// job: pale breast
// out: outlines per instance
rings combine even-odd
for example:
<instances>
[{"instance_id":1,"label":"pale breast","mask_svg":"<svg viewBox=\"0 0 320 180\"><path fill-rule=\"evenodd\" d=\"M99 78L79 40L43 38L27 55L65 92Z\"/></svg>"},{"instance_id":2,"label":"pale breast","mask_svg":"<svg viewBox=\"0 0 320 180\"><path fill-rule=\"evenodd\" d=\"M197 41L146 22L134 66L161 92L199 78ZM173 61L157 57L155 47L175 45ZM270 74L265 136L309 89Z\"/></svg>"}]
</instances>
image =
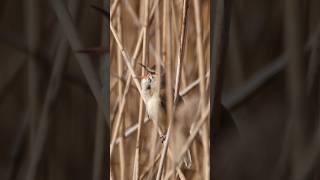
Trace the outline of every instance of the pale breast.
<instances>
[{"instance_id":1,"label":"pale breast","mask_svg":"<svg viewBox=\"0 0 320 180\"><path fill-rule=\"evenodd\" d=\"M159 123L160 122L163 120L164 116L164 112L161 108L161 103L160 99L155 97L151 97L147 102L147 112L149 116L152 120L156 121L158 115L159 120L158 118Z\"/></svg>"}]
</instances>

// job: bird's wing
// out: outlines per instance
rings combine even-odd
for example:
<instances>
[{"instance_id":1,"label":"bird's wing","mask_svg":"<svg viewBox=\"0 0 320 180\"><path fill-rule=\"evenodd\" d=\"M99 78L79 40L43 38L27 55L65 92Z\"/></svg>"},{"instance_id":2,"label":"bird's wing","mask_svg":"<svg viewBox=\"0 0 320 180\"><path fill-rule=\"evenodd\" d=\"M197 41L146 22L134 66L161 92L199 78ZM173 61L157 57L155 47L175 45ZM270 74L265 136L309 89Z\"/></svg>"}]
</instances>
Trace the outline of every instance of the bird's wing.
<instances>
[{"instance_id":1,"label":"bird's wing","mask_svg":"<svg viewBox=\"0 0 320 180\"><path fill-rule=\"evenodd\" d=\"M161 106L165 111L165 112L167 111L167 107L166 104L167 98L165 88L164 88L160 90L160 94ZM184 101L182 97L178 94L176 105L177 106L182 105L180 104L184 103ZM174 94L174 90L172 90L172 94Z\"/></svg>"}]
</instances>

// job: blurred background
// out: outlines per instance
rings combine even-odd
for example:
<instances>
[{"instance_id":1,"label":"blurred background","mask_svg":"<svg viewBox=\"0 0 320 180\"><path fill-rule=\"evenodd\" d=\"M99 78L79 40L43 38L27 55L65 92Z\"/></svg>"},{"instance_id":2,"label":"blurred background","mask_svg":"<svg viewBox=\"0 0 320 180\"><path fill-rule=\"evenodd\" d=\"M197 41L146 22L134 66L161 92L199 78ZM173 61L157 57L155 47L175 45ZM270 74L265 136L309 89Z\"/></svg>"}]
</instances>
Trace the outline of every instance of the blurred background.
<instances>
[{"instance_id":1,"label":"blurred background","mask_svg":"<svg viewBox=\"0 0 320 180\"><path fill-rule=\"evenodd\" d=\"M231 113L238 129L240 135L224 138L218 148L212 150L216 152L213 172L216 179L319 179L319 152L319 124L319 35L320 31L319 1L315 0L301 1L297 0L279 1L261 1L244 0L242 1L232 1L231 19L229 35L229 45L227 51L227 58L225 62L222 102Z\"/></svg>"},{"instance_id":2,"label":"blurred background","mask_svg":"<svg viewBox=\"0 0 320 180\"><path fill-rule=\"evenodd\" d=\"M0 180L6 180L27 179L32 180L40 179L45 180L55 179L66 180L106 179L106 150L107 152L105 114L103 113L102 82L103 65L105 58L103 54L99 55L95 54L89 55L75 52L84 48L97 47L101 44L109 44L106 38L108 26L100 14L89 6L93 4L108 9L108 2L100 0L70 0L66 1L16 0L2 0L0 7L0 50L1 54L0 69L0 94L1 98L0 105Z\"/></svg>"},{"instance_id":3,"label":"blurred background","mask_svg":"<svg viewBox=\"0 0 320 180\"><path fill-rule=\"evenodd\" d=\"M102 16L90 8L91 3L106 8L102 1L92 0L42 1L38 0L18 1L1 0L0 10L0 50L1 54L0 69L0 179L8 180L23 179L78 179L105 179L107 147L105 140L107 136L102 98L102 74L105 57L96 54L88 55L74 52L83 48L96 47L105 42ZM316 0L299 1L255 0L233 1L226 62L225 63L222 102L231 114L239 132L239 137L229 136L223 140L217 152L216 167L213 171L218 179L319 179L319 141L319 39L320 1ZM137 35L132 36L124 30L134 30L134 19L123 19L123 37L128 39L128 45L132 44ZM131 16L124 4L129 1L135 13L139 14L139 4L135 1L119 0L126 17ZM201 0L203 17L208 17L209 1ZM190 71L185 86L194 81L197 74ZM117 101L116 96L110 99L110 116L114 110L112 104ZM188 45L186 52L195 55L195 46ZM116 58L116 52L112 51L110 64ZM114 75L110 82L110 88L118 78ZM208 26L209 20L203 19L203 26ZM136 92L130 97L138 99ZM181 2L177 1L176 7L181 7ZM189 37L194 27L189 27ZM190 11L194 11L191 2ZM128 48L129 53L134 49ZM182 10L177 8L177 13Z\"/></svg>"}]
</instances>

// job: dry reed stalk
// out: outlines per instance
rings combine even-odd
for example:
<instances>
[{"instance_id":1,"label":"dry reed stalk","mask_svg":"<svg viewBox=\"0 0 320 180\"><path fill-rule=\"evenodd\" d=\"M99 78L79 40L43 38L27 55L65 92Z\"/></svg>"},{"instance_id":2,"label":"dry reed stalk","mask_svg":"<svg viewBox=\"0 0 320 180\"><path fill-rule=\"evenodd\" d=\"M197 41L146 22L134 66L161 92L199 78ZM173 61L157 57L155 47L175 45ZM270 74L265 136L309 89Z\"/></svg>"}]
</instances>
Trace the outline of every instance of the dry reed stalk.
<instances>
[{"instance_id":1,"label":"dry reed stalk","mask_svg":"<svg viewBox=\"0 0 320 180\"><path fill-rule=\"evenodd\" d=\"M120 168L120 178L121 180L125 180L125 164L124 145L123 137L124 131L124 117L120 116L121 120L119 120L120 124L120 132L121 136L119 146L119 150ZM118 31L119 39L122 43L122 33L121 14L122 9L121 6L121 2L118 3L117 11L117 15L116 19ZM121 77L123 73L123 63L121 53L119 49L117 49L117 64L118 76ZM120 79L118 79L118 97L123 97L123 85Z\"/></svg>"},{"instance_id":2,"label":"dry reed stalk","mask_svg":"<svg viewBox=\"0 0 320 180\"><path fill-rule=\"evenodd\" d=\"M153 128L151 136L151 149L149 161L150 170L148 167L147 170L139 177L141 178L148 172L150 172L147 179L150 180L153 178L154 167L156 163L160 158L160 156L159 154L155 160L154 158L156 153L157 137L157 127L155 126L153 126ZM156 50L158 53L161 52L161 44L160 40L161 36L160 25L160 10L158 9L156 9L155 14L155 24L156 28L155 33L156 33L155 40L155 44ZM161 66L161 61L160 59L156 59L156 73L158 74L162 73L160 72ZM159 80L157 83L157 87L160 87L160 82L162 81L161 76L159 76ZM158 96L160 94L159 90L156 92ZM160 120L156 119L156 123L157 122Z\"/></svg>"},{"instance_id":3,"label":"dry reed stalk","mask_svg":"<svg viewBox=\"0 0 320 180\"><path fill-rule=\"evenodd\" d=\"M135 12L132 7L132 6L128 0L124 0L126 4L127 9L130 14L134 16L130 16L134 19L134 25L135 23L138 27L143 28L144 24L144 23L141 22L138 18ZM151 10L148 16L148 23L146 24L150 25L151 22L154 15L155 10L158 5L160 1L158 0L156 0L156 1L153 5Z\"/></svg>"},{"instance_id":4,"label":"dry reed stalk","mask_svg":"<svg viewBox=\"0 0 320 180\"><path fill-rule=\"evenodd\" d=\"M128 11L133 19L134 19L134 24L139 28L143 28L143 22L142 22L138 19L137 15L134 11L131 5L128 1L129 0L125 0L126 4L125 8L126 6L128 9ZM154 57L155 57L157 61L161 61L161 57L159 56L159 52L156 52L156 51L151 43L149 45L150 51ZM149 17L152 17L153 17L153 13L151 13ZM155 3L155 7L157 6L159 2L159 0L157 4L156 5ZM156 28L160 28L160 26L156 26ZM150 22L150 18L149 18L149 22Z\"/></svg>"},{"instance_id":5,"label":"dry reed stalk","mask_svg":"<svg viewBox=\"0 0 320 180\"><path fill-rule=\"evenodd\" d=\"M110 120L110 125L111 123L110 127L114 126L113 125L114 120L118 111L121 98L122 97L117 97L117 98L114 105L112 111L111 109Z\"/></svg>"},{"instance_id":6,"label":"dry reed stalk","mask_svg":"<svg viewBox=\"0 0 320 180\"><path fill-rule=\"evenodd\" d=\"M126 129L125 133L124 134L123 138L127 138L137 131L138 127L138 123ZM150 122L150 119L146 117L145 116L144 123L145 124L147 123ZM118 137L115 142L115 144L119 144L120 140L120 137ZM154 131L157 133L157 130Z\"/></svg>"},{"instance_id":7,"label":"dry reed stalk","mask_svg":"<svg viewBox=\"0 0 320 180\"><path fill-rule=\"evenodd\" d=\"M153 4L152 8L150 12L150 15L148 24L150 24L152 20L153 16L154 18L155 9L158 7L160 0L155 0L154 5Z\"/></svg>"},{"instance_id":8,"label":"dry reed stalk","mask_svg":"<svg viewBox=\"0 0 320 180\"><path fill-rule=\"evenodd\" d=\"M162 37L162 60L164 61L166 74L165 78L166 82L166 90L167 102L166 101L167 112L166 117L171 123L172 107L170 103L172 101L169 96L172 92L167 92L167 88L170 86L171 88L171 77L168 75L171 75L171 65L169 53L170 49L167 44L170 39L168 41L168 36L170 32L168 32L168 28L169 12L169 7L168 0L164 0L163 5L163 15L162 22L163 20L162 26L163 24ZM168 138L169 140L168 133L166 135L166 139L164 143L164 147L161 153L161 157L160 159L159 166L156 177L156 180L160 180L162 173L163 167L168 145ZM169 125L168 132L170 132L169 130L170 126ZM167 85L170 84L169 86Z\"/></svg>"},{"instance_id":9,"label":"dry reed stalk","mask_svg":"<svg viewBox=\"0 0 320 180\"><path fill-rule=\"evenodd\" d=\"M146 169L143 173L142 171L140 178L139 176L139 179L143 179L148 173L148 172L150 173L147 179L151 179L153 174L153 170L155 165L159 160L161 156L161 154L158 154L154 160L152 162Z\"/></svg>"},{"instance_id":10,"label":"dry reed stalk","mask_svg":"<svg viewBox=\"0 0 320 180\"><path fill-rule=\"evenodd\" d=\"M189 93L191 90L200 84L200 78L198 78L198 79L191 83L179 93L182 97ZM209 78L210 74L208 71L205 76L205 78L209 81L210 81Z\"/></svg>"},{"instance_id":11,"label":"dry reed stalk","mask_svg":"<svg viewBox=\"0 0 320 180\"><path fill-rule=\"evenodd\" d=\"M124 0L126 9L127 9L130 14L135 14L135 12L132 7L132 6L128 0ZM130 16L132 19L133 17L134 23L135 24L140 26L140 21L137 16L136 14L135 16Z\"/></svg>"},{"instance_id":12,"label":"dry reed stalk","mask_svg":"<svg viewBox=\"0 0 320 180\"><path fill-rule=\"evenodd\" d=\"M121 117L123 112L126 101L126 97L128 93L131 81L131 75L128 71L127 78L127 80L124 92L124 96L122 97L121 102L119 106L119 112L118 117ZM142 30L139 36L138 41L139 42L137 42L133 56L132 64L133 68L135 66L135 62L138 56L141 45L143 38L143 32ZM114 143L115 145L114 141L111 141L110 146L110 150L113 149ZM119 138L117 140L118 144L119 143L121 138ZM125 138L126 134L126 132L125 132L123 137L122 138ZM119 118L116 122L120 123ZM117 129L118 123L115 128Z\"/></svg>"},{"instance_id":13,"label":"dry reed stalk","mask_svg":"<svg viewBox=\"0 0 320 180\"><path fill-rule=\"evenodd\" d=\"M185 39L186 34L186 30L187 30L186 26L187 22L186 18L187 16L188 6L189 4L187 0L184 0L183 3L183 8L181 24L180 31L181 35L180 38L179 51L178 56L177 73L176 71L175 87L174 102L175 104L177 99L180 86L180 75L182 67L184 51L185 44L186 38Z\"/></svg>"},{"instance_id":14,"label":"dry reed stalk","mask_svg":"<svg viewBox=\"0 0 320 180\"><path fill-rule=\"evenodd\" d=\"M117 46L121 49L122 56L124 57L123 59L125 62L128 68L130 73L133 78L135 84L138 90L140 95L142 94L141 92L141 88L138 80L137 79L136 73L135 73L133 68L130 64L129 59L130 59L124 48L122 44L119 40L118 35L117 35L115 30L112 24L110 22L110 29L114 38L115 38ZM145 103L145 100L142 95L142 97Z\"/></svg>"},{"instance_id":15,"label":"dry reed stalk","mask_svg":"<svg viewBox=\"0 0 320 180\"><path fill-rule=\"evenodd\" d=\"M138 180L139 178L139 171L140 153L141 139L141 135L143 120L143 115L142 117L143 109L143 102L141 97L140 99L139 110L139 114L138 129L136 146L135 151L134 170L133 178L134 180ZM142 31L143 31L143 49L142 60L142 64L147 64L148 60L148 29L149 9L149 0L145 0L142 4L144 5L144 7L142 6L144 9L144 23ZM141 75L143 76L145 72L145 70L143 67L142 70Z\"/></svg>"},{"instance_id":16,"label":"dry reed stalk","mask_svg":"<svg viewBox=\"0 0 320 180\"><path fill-rule=\"evenodd\" d=\"M174 1L170 1L170 5L172 13L172 19L173 27L174 37L175 47L179 47L179 34L177 18L177 13ZM181 74L181 87L184 88L185 88L187 84L187 80L184 67L182 63ZM185 49L189 49L187 47L187 44L189 43L185 42ZM177 49L174 49L174 52L177 52ZM184 52L185 54L182 56L186 56L186 53ZM178 53L175 54L178 55Z\"/></svg>"},{"instance_id":17,"label":"dry reed stalk","mask_svg":"<svg viewBox=\"0 0 320 180\"><path fill-rule=\"evenodd\" d=\"M183 83L180 85L184 88L187 87L187 77L186 64L182 64L182 68L181 75L182 80L181 82ZM189 43L187 40L185 43L185 49L189 49ZM184 51L184 55L183 56L187 57L187 51ZM187 37L187 34L186 35Z\"/></svg>"},{"instance_id":18,"label":"dry reed stalk","mask_svg":"<svg viewBox=\"0 0 320 180\"><path fill-rule=\"evenodd\" d=\"M114 13L115 13L120 2L120 0L114 0L116 1L112 4L110 12L110 18L111 20L114 15Z\"/></svg>"},{"instance_id":19,"label":"dry reed stalk","mask_svg":"<svg viewBox=\"0 0 320 180\"><path fill-rule=\"evenodd\" d=\"M137 142L135 150L135 155L133 177L134 179L138 179L139 175L139 168L140 150L140 145L141 127L142 127L141 123L145 115L143 112L144 108L142 98L140 98L139 101L138 121L137 138ZM143 75L145 70L142 67L141 75ZM145 64L145 57L142 58L142 63ZM144 37L143 39L143 47L144 49L145 40ZM145 37L145 33L144 31L144 36L142 36ZM144 53L143 51L143 56L145 56ZM145 51L145 49L142 50Z\"/></svg>"},{"instance_id":20,"label":"dry reed stalk","mask_svg":"<svg viewBox=\"0 0 320 180\"><path fill-rule=\"evenodd\" d=\"M187 76L186 72L185 67L186 66L182 65L181 76L181 87L183 88L187 87L187 78L186 78ZM186 43L186 47L187 45L189 43Z\"/></svg>"},{"instance_id":21,"label":"dry reed stalk","mask_svg":"<svg viewBox=\"0 0 320 180\"><path fill-rule=\"evenodd\" d=\"M177 171L179 176L181 180L185 180L186 179L183 173L179 167L176 167L176 171ZM168 148L168 152L169 158L173 160L173 154L169 147ZM158 131L159 136L163 134L163 133L159 128L157 129ZM153 163L152 165L153 165L154 167L155 163L160 159L156 158Z\"/></svg>"},{"instance_id":22,"label":"dry reed stalk","mask_svg":"<svg viewBox=\"0 0 320 180\"><path fill-rule=\"evenodd\" d=\"M172 16L172 21L171 25L173 28L172 40L174 45L173 48L173 56L175 60L176 58L174 57L178 56L178 50L180 41L179 36L178 24L177 19L177 13L174 5L174 1L170 1L170 8ZM178 66L177 65L177 61L174 61L174 67Z\"/></svg>"},{"instance_id":23,"label":"dry reed stalk","mask_svg":"<svg viewBox=\"0 0 320 180\"><path fill-rule=\"evenodd\" d=\"M127 80L124 92L124 94L121 100L119 107L119 111L115 127L115 131L112 136L110 144L110 157L112 157L112 153L114 148L115 143L115 139L118 133L118 130L120 126L122 114L123 112L126 100L126 96L128 93L131 81L131 78L129 78L133 76L133 80L136 81L138 80L135 78L134 72L132 66L135 64L131 65L128 61L128 58L126 62L128 67L132 68L133 73L129 74L128 73L128 80ZM134 62L138 55L138 52L140 48L143 37L143 31L140 32L140 37L136 45L136 50L132 62ZM139 88L140 90L140 87L138 83ZM127 57L127 54L126 56L123 57ZM112 26L111 23L110 26ZM141 90L138 91L141 92ZM124 51L123 48L122 50ZM129 72L131 72L130 70ZM123 52L122 53L123 55Z\"/></svg>"},{"instance_id":24,"label":"dry reed stalk","mask_svg":"<svg viewBox=\"0 0 320 180\"><path fill-rule=\"evenodd\" d=\"M150 43L149 45L150 51L156 60L156 61L161 63L161 65L163 65L164 67L164 65L161 59L160 54L161 51L156 51L152 45Z\"/></svg>"},{"instance_id":25,"label":"dry reed stalk","mask_svg":"<svg viewBox=\"0 0 320 180\"><path fill-rule=\"evenodd\" d=\"M198 65L198 71L200 79L200 99L201 117L202 119L204 114L204 110L206 97L205 86L205 75L204 58L204 54L203 50L204 50L202 42L202 29L200 13L199 1L197 0L193 0L196 27L197 45ZM209 142L208 127L206 123L203 127L203 133L201 134L203 146L204 146L204 159L203 163L205 178L203 179L209 180L209 174L210 176L209 168L210 164L209 159L209 148L208 144Z\"/></svg>"},{"instance_id":26,"label":"dry reed stalk","mask_svg":"<svg viewBox=\"0 0 320 180\"><path fill-rule=\"evenodd\" d=\"M122 32L121 15L121 5L120 3L117 9L117 17L116 15L117 29L119 30L117 30L119 37L119 39L122 43ZM123 71L123 63L120 49L117 49L116 55L117 57L117 63L118 77L122 77ZM121 98L123 91L123 85L119 78L118 81L118 96L120 96Z\"/></svg>"},{"instance_id":27,"label":"dry reed stalk","mask_svg":"<svg viewBox=\"0 0 320 180\"><path fill-rule=\"evenodd\" d=\"M161 174L163 166L164 159L166 155L169 144L169 141L172 127L174 119L173 118L173 103L175 104L178 96L179 89L180 83L179 84L180 78L181 67L184 51L185 36L186 30L186 18L188 7L188 5L187 0L184 0L183 6L181 30L180 31L181 33L179 50L178 57L178 62L176 76L175 90L172 102L171 72L172 66L171 62L172 60L170 55L169 54L170 48L171 47L166 45L166 41L171 40L171 38L166 39L166 35L169 37L171 31L167 32L165 20L166 22L169 14L169 4L164 3L164 22L163 24L164 28L163 33L164 41L163 39L164 48L168 48L167 49L166 53L168 54L168 58L166 59L164 55L164 58L166 66L166 85L167 107L168 107L167 114L167 118L169 121L169 126L167 131L166 138L164 145L164 147L160 161L159 168L157 175L157 180L161 178Z\"/></svg>"},{"instance_id":28,"label":"dry reed stalk","mask_svg":"<svg viewBox=\"0 0 320 180\"><path fill-rule=\"evenodd\" d=\"M179 154L178 155L175 161L174 166L175 167L177 167L182 159L182 158L187 151L190 147L194 140L197 134L199 133L200 129L207 119L209 115L210 111L210 102L205 108L204 114L200 116L202 117L201 118L195 126L193 131L191 133L187 140L182 147ZM174 174L174 170L171 170L171 171L167 173L167 176L163 179L167 180Z\"/></svg>"},{"instance_id":29,"label":"dry reed stalk","mask_svg":"<svg viewBox=\"0 0 320 180\"><path fill-rule=\"evenodd\" d=\"M175 37L174 41L178 44L175 45L179 47L180 40L179 35L181 28L182 23L181 25L183 18L182 20L182 16L181 15L181 19L178 18L180 17L177 11L177 9L179 9L176 5L176 1L170 1L170 8L172 15L172 25L174 29L173 33ZM182 10L182 14L183 16L183 9ZM183 5L182 6L181 8L183 8ZM180 26L178 25L181 24Z\"/></svg>"},{"instance_id":30,"label":"dry reed stalk","mask_svg":"<svg viewBox=\"0 0 320 180\"><path fill-rule=\"evenodd\" d=\"M121 117L124 119L121 124L120 131L119 133L121 134L119 145L119 150L120 166L120 178L121 180L125 180L126 178L126 166L124 165L126 165L125 161L126 163L125 153L124 140L123 136L125 128L125 117Z\"/></svg>"}]
</instances>

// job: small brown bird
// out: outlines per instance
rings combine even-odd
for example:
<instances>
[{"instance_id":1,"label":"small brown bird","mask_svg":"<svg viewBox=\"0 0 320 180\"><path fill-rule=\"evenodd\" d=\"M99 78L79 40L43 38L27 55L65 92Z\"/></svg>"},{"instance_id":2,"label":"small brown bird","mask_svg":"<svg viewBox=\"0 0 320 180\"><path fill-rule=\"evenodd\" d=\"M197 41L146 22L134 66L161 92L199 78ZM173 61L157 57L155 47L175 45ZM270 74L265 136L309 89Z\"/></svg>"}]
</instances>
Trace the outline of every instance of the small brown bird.
<instances>
[{"instance_id":1,"label":"small brown bird","mask_svg":"<svg viewBox=\"0 0 320 180\"><path fill-rule=\"evenodd\" d=\"M158 131L162 132L161 138L163 143L165 137L165 132L167 128L166 113L167 112L166 101L165 80L165 73L162 67L159 74L156 73L155 66L151 68L145 66L140 64L147 71L146 75L142 77L141 82L142 95L146 101L146 111L148 116L155 124L155 125L159 127ZM190 168L192 163L191 158L191 154L189 150L184 159L184 163L188 169ZM178 107L184 102L181 96L177 98L176 106ZM173 143L176 140L172 139Z\"/></svg>"}]
</instances>

